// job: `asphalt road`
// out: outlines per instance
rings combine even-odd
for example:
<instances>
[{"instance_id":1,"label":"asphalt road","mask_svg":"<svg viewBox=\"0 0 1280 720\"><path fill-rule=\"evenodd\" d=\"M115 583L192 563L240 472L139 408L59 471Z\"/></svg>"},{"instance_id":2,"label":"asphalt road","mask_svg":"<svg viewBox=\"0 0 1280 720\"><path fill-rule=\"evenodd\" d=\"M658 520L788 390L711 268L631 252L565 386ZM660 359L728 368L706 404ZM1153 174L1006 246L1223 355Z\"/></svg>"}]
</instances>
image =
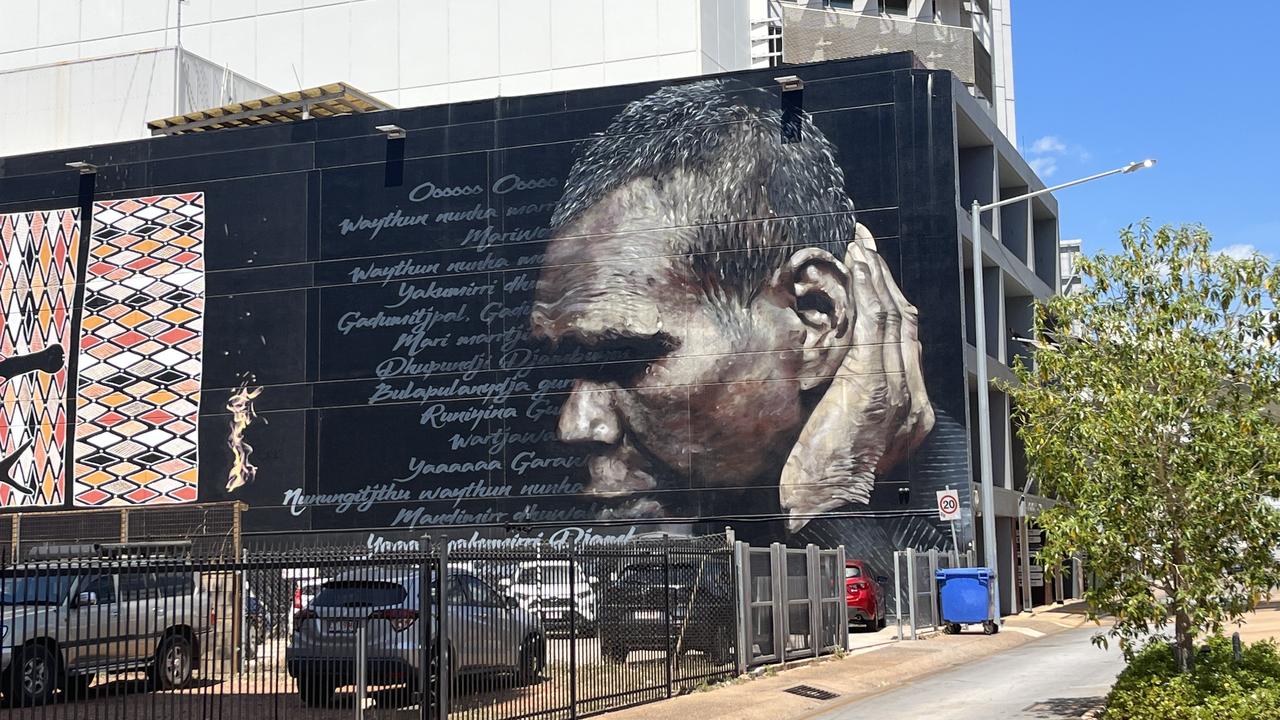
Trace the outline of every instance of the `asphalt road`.
<instances>
[{"instance_id":1,"label":"asphalt road","mask_svg":"<svg viewBox=\"0 0 1280 720\"><path fill-rule=\"evenodd\" d=\"M1121 654L1114 646L1106 651L1094 647L1089 640L1097 629L1091 626L1044 637L1014 649L900 687L815 717L819 720L911 719L926 718L933 720L990 720L996 718L1055 720L1078 717L1101 700L1124 665Z\"/></svg>"}]
</instances>

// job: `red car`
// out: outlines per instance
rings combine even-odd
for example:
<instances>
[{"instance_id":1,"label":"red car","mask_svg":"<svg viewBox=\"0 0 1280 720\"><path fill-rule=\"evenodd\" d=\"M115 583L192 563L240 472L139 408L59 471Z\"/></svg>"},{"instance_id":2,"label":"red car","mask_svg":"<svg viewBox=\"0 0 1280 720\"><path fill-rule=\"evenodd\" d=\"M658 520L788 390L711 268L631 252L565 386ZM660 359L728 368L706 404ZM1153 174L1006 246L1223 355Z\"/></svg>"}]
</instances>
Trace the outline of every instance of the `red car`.
<instances>
[{"instance_id":1,"label":"red car","mask_svg":"<svg viewBox=\"0 0 1280 720\"><path fill-rule=\"evenodd\" d=\"M882 586L886 578L874 576L867 564L860 560L847 560L845 570L846 601L848 608L848 615L850 624L858 624L869 631L885 627L885 604Z\"/></svg>"}]
</instances>

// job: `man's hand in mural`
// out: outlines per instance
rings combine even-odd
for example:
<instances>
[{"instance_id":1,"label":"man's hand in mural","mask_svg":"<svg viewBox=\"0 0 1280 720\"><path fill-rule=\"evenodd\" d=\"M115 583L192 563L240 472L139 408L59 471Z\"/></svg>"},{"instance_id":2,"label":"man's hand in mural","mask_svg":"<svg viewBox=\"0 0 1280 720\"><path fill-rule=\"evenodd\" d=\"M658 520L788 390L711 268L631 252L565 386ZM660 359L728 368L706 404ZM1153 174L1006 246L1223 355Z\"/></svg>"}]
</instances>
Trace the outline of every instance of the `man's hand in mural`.
<instances>
[{"instance_id":1,"label":"man's hand in mural","mask_svg":"<svg viewBox=\"0 0 1280 720\"><path fill-rule=\"evenodd\" d=\"M848 503L869 504L875 477L893 468L926 436L935 421L924 387L916 308L906 301L879 254L870 231L858 223L854 242L850 243L841 270L848 275L853 321L845 357L831 380L831 384L806 423L783 468L780 484L780 502L789 515L788 526L795 531L815 516Z\"/></svg>"},{"instance_id":2,"label":"man's hand in mural","mask_svg":"<svg viewBox=\"0 0 1280 720\"><path fill-rule=\"evenodd\" d=\"M28 354L11 356L0 361L0 378L6 381L15 377L35 371L41 371L45 373L54 373L61 369L65 362L65 354L61 344L53 344L42 350Z\"/></svg>"}]
</instances>

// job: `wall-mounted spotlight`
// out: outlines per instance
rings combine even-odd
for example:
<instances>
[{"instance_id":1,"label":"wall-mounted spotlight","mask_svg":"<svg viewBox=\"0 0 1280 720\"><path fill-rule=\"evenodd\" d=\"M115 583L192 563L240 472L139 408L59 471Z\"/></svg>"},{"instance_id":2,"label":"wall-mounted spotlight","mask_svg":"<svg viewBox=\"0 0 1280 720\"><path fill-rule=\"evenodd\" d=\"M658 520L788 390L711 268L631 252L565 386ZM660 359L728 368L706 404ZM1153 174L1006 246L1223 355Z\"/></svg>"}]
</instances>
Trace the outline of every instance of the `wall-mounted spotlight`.
<instances>
[{"instance_id":1,"label":"wall-mounted spotlight","mask_svg":"<svg viewBox=\"0 0 1280 720\"><path fill-rule=\"evenodd\" d=\"M70 162L64 164L68 167L79 171L80 175L91 175L96 174L99 167L91 163L80 161Z\"/></svg>"},{"instance_id":2,"label":"wall-mounted spotlight","mask_svg":"<svg viewBox=\"0 0 1280 720\"><path fill-rule=\"evenodd\" d=\"M397 125L391 124L386 125L380 125L375 127L376 130L386 135L388 140L399 139L404 139L408 132L403 128Z\"/></svg>"},{"instance_id":3,"label":"wall-mounted spotlight","mask_svg":"<svg viewBox=\"0 0 1280 720\"><path fill-rule=\"evenodd\" d=\"M775 78L775 81L779 83L783 92L788 92L800 90L804 89L804 81L796 75L789 75Z\"/></svg>"}]
</instances>

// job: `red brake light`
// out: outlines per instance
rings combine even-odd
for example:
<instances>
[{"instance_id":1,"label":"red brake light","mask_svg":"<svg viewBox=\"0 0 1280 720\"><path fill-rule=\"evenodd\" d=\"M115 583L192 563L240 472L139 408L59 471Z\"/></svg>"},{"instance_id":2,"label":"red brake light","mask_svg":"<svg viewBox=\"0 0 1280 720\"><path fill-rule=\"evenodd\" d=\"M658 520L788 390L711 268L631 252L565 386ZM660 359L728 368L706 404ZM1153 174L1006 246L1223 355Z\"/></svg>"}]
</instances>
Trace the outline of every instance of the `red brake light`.
<instances>
[{"instance_id":1,"label":"red brake light","mask_svg":"<svg viewBox=\"0 0 1280 720\"><path fill-rule=\"evenodd\" d=\"M416 621L419 615L416 610L404 608L391 609L375 611L369 617L373 619L388 620L395 632L402 632L410 628Z\"/></svg>"},{"instance_id":2,"label":"red brake light","mask_svg":"<svg viewBox=\"0 0 1280 720\"><path fill-rule=\"evenodd\" d=\"M302 600L302 592L300 588L295 588L293 596L293 608L295 611L303 609Z\"/></svg>"}]
</instances>

